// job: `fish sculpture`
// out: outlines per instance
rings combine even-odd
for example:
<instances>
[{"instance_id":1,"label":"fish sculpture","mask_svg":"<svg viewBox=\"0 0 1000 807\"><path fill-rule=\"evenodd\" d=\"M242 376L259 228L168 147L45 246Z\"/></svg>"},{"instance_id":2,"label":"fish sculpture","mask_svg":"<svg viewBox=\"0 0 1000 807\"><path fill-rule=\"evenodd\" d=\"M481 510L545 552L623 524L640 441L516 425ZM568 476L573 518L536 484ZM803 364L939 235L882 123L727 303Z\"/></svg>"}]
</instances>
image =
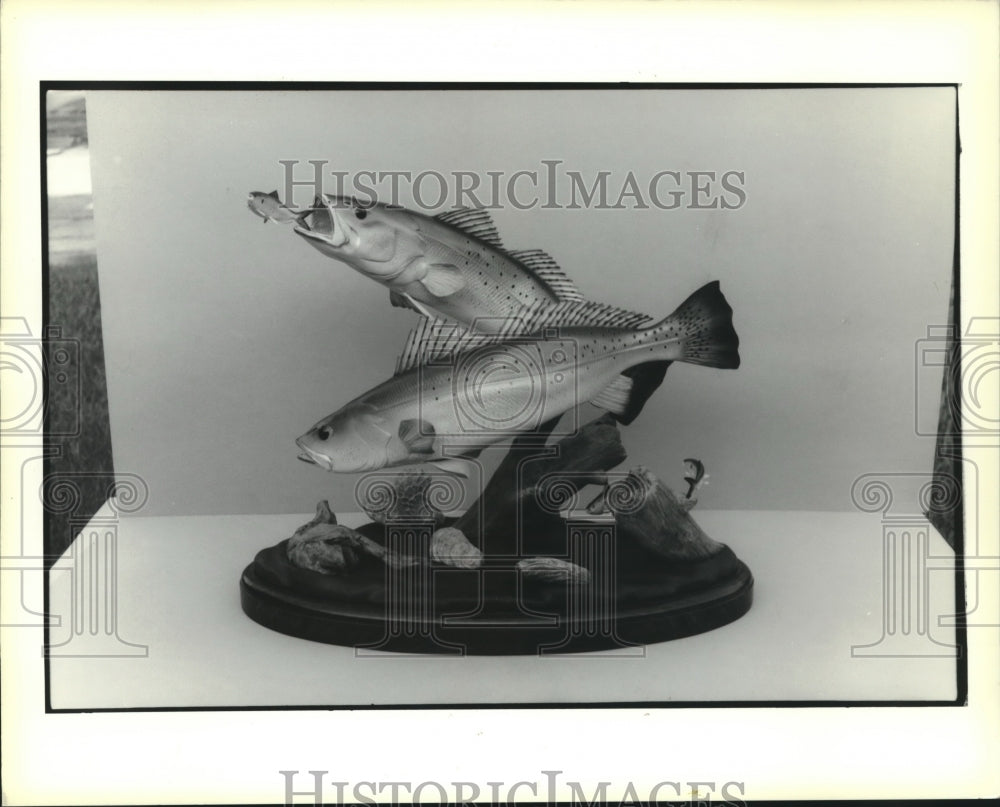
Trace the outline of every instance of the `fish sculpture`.
<instances>
[{"instance_id":1,"label":"fish sculpture","mask_svg":"<svg viewBox=\"0 0 1000 807\"><path fill-rule=\"evenodd\" d=\"M736 368L740 365L739 340L732 323L732 311L715 280L695 292L670 315L658 323L635 328L635 314L592 302L537 303L519 316L519 322L494 335L449 328L439 320L421 320L408 339L393 376L321 420L297 440L301 459L332 472L362 472L392 466L429 462L446 471L460 472L461 456L473 457L487 445L534 429L586 401L614 413L622 423L632 422L650 394L623 372L649 362L679 361L719 368Z\"/></svg>"},{"instance_id":2,"label":"fish sculpture","mask_svg":"<svg viewBox=\"0 0 1000 807\"><path fill-rule=\"evenodd\" d=\"M485 332L497 332L506 327L506 319L528 307L545 302L583 301L583 296L551 257L539 250L506 251L488 211L481 209L459 209L432 216L380 203L363 203L348 197L319 195L310 209L298 212L282 206L282 210L296 215L294 231L325 255L336 259L388 288L393 306L410 308L428 317L442 316Z\"/></svg>"},{"instance_id":3,"label":"fish sculpture","mask_svg":"<svg viewBox=\"0 0 1000 807\"><path fill-rule=\"evenodd\" d=\"M507 251L487 210L458 209L430 217L401 207L372 202L363 204L352 198L319 194L311 207L297 210L281 203L275 190L269 194L251 193L250 208L267 219L294 225L294 230L322 253L341 261L389 288L392 305L413 309L429 319L447 318L479 333L516 333L515 325L527 321L522 315L529 308L550 304L584 302L583 296L551 257L540 250ZM635 384L634 398L645 400L661 385L670 362L656 359L624 372ZM653 322L648 315L621 311L620 327L637 327Z\"/></svg>"},{"instance_id":4,"label":"fish sculpture","mask_svg":"<svg viewBox=\"0 0 1000 807\"><path fill-rule=\"evenodd\" d=\"M277 190L267 193L255 191L249 193L247 205L251 212L263 219L265 224L269 221L275 221L283 224L298 223L309 214L310 210L296 210L283 204L278 196Z\"/></svg>"}]
</instances>

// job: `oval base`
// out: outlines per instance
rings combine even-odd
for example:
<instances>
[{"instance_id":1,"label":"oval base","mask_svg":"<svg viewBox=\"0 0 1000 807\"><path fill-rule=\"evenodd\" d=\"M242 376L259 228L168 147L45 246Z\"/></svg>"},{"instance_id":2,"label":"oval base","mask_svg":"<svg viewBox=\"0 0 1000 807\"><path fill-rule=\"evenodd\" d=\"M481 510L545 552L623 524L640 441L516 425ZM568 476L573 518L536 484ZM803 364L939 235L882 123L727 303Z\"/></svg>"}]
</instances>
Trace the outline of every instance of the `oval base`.
<instances>
[{"instance_id":1,"label":"oval base","mask_svg":"<svg viewBox=\"0 0 1000 807\"><path fill-rule=\"evenodd\" d=\"M738 619L752 607L753 578L749 569L726 547L714 557L601 579L594 573L589 585L577 586L528 579L510 565L494 563L479 569L461 570L423 566L404 569L372 568L341 579L290 566L282 543L262 551L244 571L240 584L242 609L251 619L272 630L304 639L374 651L463 655L537 655L608 650L666 641L709 631Z\"/></svg>"}]
</instances>

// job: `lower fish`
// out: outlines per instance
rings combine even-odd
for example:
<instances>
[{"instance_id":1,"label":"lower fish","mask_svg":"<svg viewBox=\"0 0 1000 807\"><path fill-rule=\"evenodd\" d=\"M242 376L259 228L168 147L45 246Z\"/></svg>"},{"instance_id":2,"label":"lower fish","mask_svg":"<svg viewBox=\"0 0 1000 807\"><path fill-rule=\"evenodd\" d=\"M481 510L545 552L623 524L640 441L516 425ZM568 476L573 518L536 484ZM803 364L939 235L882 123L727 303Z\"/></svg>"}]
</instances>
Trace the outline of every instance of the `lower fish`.
<instances>
[{"instance_id":1,"label":"lower fish","mask_svg":"<svg viewBox=\"0 0 1000 807\"><path fill-rule=\"evenodd\" d=\"M613 413L626 424L636 417L649 395L623 371L653 361L678 361L718 368L735 369L740 365L739 340L732 322L732 310L715 281L699 289L664 320L640 329L615 324L623 314L618 308L583 302L534 306L513 331L533 337L474 334L458 327L450 336L439 322L423 321L410 335L394 376L327 416L296 440L301 459L331 472L359 472L415 463L432 463L446 471L458 471L461 456L474 457L485 446L534 429L587 401Z\"/></svg>"}]
</instances>

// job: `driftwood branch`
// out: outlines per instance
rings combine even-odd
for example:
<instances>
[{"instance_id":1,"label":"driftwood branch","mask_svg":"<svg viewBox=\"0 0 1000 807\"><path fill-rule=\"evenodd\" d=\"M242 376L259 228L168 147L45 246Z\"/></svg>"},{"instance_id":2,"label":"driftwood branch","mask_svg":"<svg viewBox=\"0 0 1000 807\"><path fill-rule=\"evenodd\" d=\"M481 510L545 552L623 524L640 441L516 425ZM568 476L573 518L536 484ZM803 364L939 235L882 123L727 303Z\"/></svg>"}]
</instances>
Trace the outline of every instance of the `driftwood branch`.
<instances>
[{"instance_id":1,"label":"driftwood branch","mask_svg":"<svg viewBox=\"0 0 1000 807\"><path fill-rule=\"evenodd\" d=\"M433 562L471 569L490 559L530 559L524 571L535 576L567 575L566 569L551 570L539 556L564 556L568 551L566 522L561 514L582 488L593 483L605 486L603 492L586 509L592 514L607 512L614 514L620 560L629 565L641 565L648 552L663 560L694 561L715 555L725 546L709 537L689 515L695 499L679 497L646 469L640 467L623 474L607 473L627 458L615 420L606 414L582 427L579 431L548 446L546 440L556 425L554 421L543 425L538 431L517 438L476 501L450 526L443 526L444 516L427 505L426 490L430 477L423 474L403 475L398 482L391 511L368 511L379 524L387 524L401 513L426 517L433 531L426 558L400 553L359 532L339 525L325 501L318 504L316 518L299 528L288 541L287 554L292 564L329 574L346 574L361 565L366 556L394 566Z\"/></svg>"},{"instance_id":2,"label":"driftwood branch","mask_svg":"<svg viewBox=\"0 0 1000 807\"><path fill-rule=\"evenodd\" d=\"M724 545L710 538L690 516L691 500L679 498L649 471L640 467L630 471L623 483L617 502L614 488L608 494L609 504L615 516L620 541L633 541L661 557L676 560L696 560L716 554Z\"/></svg>"},{"instance_id":3,"label":"driftwood branch","mask_svg":"<svg viewBox=\"0 0 1000 807\"><path fill-rule=\"evenodd\" d=\"M565 529L557 508L547 505L539 485L548 477L559 475L577 489L602 478L601 472L619 465L627 457L616 424L611 416L605 415L585 425L577 432L547 447L541 442L555 427L556 421L547 422L537 432L517 438L478 498L454 525L489 556L518 556L560 549L546 545L548 536L564 537Z\"/></svg>"}]
</instances>

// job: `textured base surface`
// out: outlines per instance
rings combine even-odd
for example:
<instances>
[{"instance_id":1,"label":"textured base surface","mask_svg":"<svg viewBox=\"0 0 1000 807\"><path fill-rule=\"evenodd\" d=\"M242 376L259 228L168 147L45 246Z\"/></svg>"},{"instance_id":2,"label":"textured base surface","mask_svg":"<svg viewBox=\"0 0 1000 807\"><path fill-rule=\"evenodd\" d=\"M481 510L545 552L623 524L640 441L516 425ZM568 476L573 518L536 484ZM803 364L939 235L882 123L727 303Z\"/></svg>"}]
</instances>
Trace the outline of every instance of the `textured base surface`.
<instances>
[{"instance_id":1,"label":"textured base surface","mask_svg":"<svg viewBox=\"0 0 1000 807\"><path fill-rule=\"evenodd\" d=\"M751 608L754 581L748 568L727 548L703 560L600 572L592 568L590 584L581 586L531 579L501 561L478 569L457 570L433 565L399 569L375 566L344 577L334 577L291 566L282 543L261 551L241 575L241 604L245 613L259 624L288 635L331 644L396 652L463 655L522 655L595 651L660 642L709 631L736 620Z\"/></svg>"}]
</instances>

